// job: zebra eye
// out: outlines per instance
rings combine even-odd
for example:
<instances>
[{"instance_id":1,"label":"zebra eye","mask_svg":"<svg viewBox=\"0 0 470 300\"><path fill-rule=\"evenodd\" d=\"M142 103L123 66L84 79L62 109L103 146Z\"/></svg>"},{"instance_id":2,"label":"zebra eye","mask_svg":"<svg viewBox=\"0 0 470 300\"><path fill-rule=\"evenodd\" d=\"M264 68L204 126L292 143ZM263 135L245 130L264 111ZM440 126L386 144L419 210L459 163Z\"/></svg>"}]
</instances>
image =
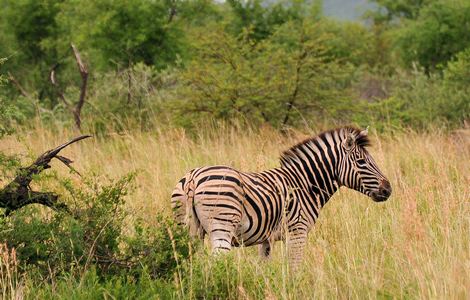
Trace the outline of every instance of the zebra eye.
<instances>
[{"instance_id":1,"label":"zebra eye","mask_svg":"<svg viewBox=\"0 0 470 300\"><path fill-rule=\"evenodd\" d=\"M366 163L365 159L358 159L357 162L359 165L365 165Z\"/></svg>"}]
</instances>

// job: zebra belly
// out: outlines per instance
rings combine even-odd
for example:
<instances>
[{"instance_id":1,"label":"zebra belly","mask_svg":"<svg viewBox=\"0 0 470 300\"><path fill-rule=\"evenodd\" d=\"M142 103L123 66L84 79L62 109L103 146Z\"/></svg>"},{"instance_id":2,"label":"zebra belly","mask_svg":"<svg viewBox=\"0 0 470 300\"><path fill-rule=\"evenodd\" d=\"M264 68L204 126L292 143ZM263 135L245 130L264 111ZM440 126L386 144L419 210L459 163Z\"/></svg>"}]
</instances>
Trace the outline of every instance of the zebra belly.
<instances>
[{"instance_id":1,"label":"zebra belly","mask_svg":"<svg viewBox=\"0 0 470 300\"><path fill-rule=\"evenodd\" d=\"M248 207L244 207L244 213L241 220L236 232L236 237L233 242L233 246L248 246L260 244L279 235L281 222L281 216L276 214L271 213L267 215L263 215L260 217L255 212L254 216Z\"/></svg>"},{"instance_id":2,"label":"zebra belly","mask_svg":"<svg viewBox=\"0 0 470 300\"><path fill-rule=\"evenodd\" d=\"M252 174L242 173L244 197L242 202L243 206L243 212L241 222L236 234L238 242L246 246L260 244L271 238L279 230L284 209L281 194L277 188L275 182L268 180L258 174Z\"/></svg>"}]
</instances>

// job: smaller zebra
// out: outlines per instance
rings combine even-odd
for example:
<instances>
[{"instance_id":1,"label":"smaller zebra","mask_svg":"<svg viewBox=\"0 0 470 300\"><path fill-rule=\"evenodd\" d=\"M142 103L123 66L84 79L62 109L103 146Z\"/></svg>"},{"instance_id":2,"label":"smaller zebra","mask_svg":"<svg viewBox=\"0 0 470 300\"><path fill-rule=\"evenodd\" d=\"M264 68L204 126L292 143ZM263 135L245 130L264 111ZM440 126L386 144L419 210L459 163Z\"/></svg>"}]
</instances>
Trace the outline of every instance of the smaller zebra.
<instances>
[{"instance_id":1,"label":"smaller zebra","mask_svg":"<svg viewBox=\"0 0 470 300\"><path fill-rule=\"evenodd\" d=\"M391 184L382 173L366 148L370 143L367 133L367 129L362 131L352 127L344 127L338 129L327 131L293 146L281 155L281 167L256 173L242 172L226 166L210 166L193 169L178 182L172 194L171 204L178 223L189 227L191 236L202 238L208 234L213 252L224 252L238 246L260 245L260 254L265 257L269 257L273 241L283 240L287 242L290 266L295 270L301 261L308 234L318 217L321 209L342 185L360 192L379 202L387 200L391 194Z\"/></svg>"}]
</instances>

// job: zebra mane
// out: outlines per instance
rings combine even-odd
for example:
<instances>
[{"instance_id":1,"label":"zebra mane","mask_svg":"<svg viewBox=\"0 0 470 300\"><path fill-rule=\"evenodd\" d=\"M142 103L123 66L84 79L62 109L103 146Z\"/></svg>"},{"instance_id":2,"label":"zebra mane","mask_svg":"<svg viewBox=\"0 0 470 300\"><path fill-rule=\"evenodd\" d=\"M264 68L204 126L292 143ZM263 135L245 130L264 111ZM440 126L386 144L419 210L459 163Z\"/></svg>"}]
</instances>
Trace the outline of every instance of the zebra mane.
<instances>
[{"instance_id":1,"label":"zebra mane","mask_svg":"<svg viewBox=\"0 0 470 300\"><path fill-rule=\"evenodd\" d=\"M280 158L282 166L294 159L295 161L299 156L304 148L317 145L319 140L325 141L327 136L334 136L336 132L341 139L345 139L348 135L348 134L352 134L355 138L355 142L357 146L365 148L371 145L371 142L368 136L359 129L354 127L347 126L323 132L316 136L308 138L296 144L282 153Z\"/></svg>"}]
</instances>

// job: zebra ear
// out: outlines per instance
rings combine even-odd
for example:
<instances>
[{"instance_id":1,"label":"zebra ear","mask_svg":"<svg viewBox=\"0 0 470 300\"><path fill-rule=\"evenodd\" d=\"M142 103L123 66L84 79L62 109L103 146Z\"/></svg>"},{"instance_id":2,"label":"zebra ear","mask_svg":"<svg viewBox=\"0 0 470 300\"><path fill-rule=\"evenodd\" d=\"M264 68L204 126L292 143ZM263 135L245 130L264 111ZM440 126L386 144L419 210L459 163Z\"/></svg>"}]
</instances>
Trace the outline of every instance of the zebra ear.
<instances>
[{"instance_id":1,"label":"zebra ear","mask_svg":"<svg viewBox=\"0 0 470 300\"><path fill-rule=\"evenodd\" d=\"M369 127L368 125L366 129L361 131L360 134L360 136L367 136L368 135L368 131Z\"/></svg>"},{"instance_id":2,"label":"zebra ear","mask_svg":"<svg viewBox=\"0 0 470 300\"><path fill-rule=\"evenodd\" d=\"M352 149L355 143L355 137L351 132L347 137L345 141L344 139L343 145L346 150L348 150Z\"/></svg>"}]
</instances>

